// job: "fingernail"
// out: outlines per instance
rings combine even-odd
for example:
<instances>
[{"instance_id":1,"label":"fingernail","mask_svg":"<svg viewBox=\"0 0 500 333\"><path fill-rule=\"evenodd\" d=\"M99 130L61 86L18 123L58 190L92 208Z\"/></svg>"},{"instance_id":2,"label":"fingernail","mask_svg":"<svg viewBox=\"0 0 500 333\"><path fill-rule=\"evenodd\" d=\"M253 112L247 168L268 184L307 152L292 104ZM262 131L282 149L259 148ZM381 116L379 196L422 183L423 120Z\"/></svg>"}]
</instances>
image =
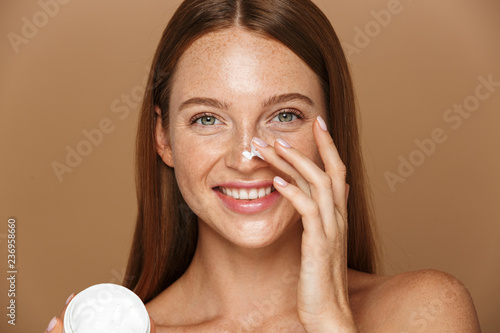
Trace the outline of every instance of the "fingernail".
<instances>
[{"instance_id":1,"label":"fingernail","mask_svg":"<svg viewBox=\"0 0 500 333\"><path fill-rule=\"evenodd\" d=\"M275 176L274 179L275 182L279 185L283 187L287 186L288 183L285 180L278 176Z\"/></svg>"},{"instance_id":2,"label":"fingernail","mask_svg":"<svg viewBox=\"0 0 500 333\"><path fill-rule=\"evenodd\" d=\"M325 122L321 116L318 116L317 119L322 130L326 132L327 132L327 127Z\"/></svg>"},{"instance_id":3,"label":"fingernail","mask_svg":"<svg viewBox=\"0 0 500 333\"><path fill-rule=\"evenodd\" d=\"M262 139L255 137L251 140L254 142L260 147L263 147L264 148L268 146L268 144L264 141Z\"/></svg>"},{"instance_id":4,"label":"fingernail","mask_svg":"<svg viewBox=\"0 0 500 333\"><path fill-rule=\"evenodd\" d=\"M69 302L74 295L74 293L70 294L70 295L67 299L65 304L68 305Z\"/></svg>"},{"instance_id":5,"label":"fingernail","mask_svg":"<svg viewBox=\"0 0 500 333\"><path fill-rule=\"evenodd\" d=\"M47 332L51 332L53 330L57 323L57 320L55 316L54 316L50 322L49 323L46 330Z\"/></svg>"},{"instance_id":6,"label":"fingernail","mask_svg":"<svg viewBox=\"0 0 500 333\"><path fill-rule=\"evenodd\" d=\"M277 138L275 141L279 143L281 145L286 148L290 148L291 146L284 140L280 138Z\"/></svg>"}]
</instances>

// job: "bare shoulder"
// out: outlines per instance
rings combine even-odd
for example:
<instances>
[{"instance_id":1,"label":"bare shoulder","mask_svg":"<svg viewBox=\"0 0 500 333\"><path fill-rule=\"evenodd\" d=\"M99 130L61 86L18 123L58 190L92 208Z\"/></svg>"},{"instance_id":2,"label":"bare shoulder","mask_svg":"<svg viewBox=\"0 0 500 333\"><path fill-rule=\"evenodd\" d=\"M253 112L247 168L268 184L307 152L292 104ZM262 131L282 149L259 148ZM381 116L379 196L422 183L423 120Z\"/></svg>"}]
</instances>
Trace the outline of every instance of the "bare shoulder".
<instances>
[{"instance_id":1,"label":"bare shoulder","mask_svg":"<svg viewBox=\"0 0 500 333\"><path fill-rule=\"evenodd\" d=\"M355 275L354 281L363 281L357 284L360 288L354 289L351 295L353 312L358 317L361 331L366 332L374 331L397 332L480 332L476 311L471 297L466 287L456 277L438 270L429 269L402 273L394 276L381 276L362 273Z\"/></svg>"},{"instance_id":2,"label":"bare shoulder","mask_svg":"<svg viewBox=\"0 0 500 333\"><path fill-rule=\"evenodd\" d=\"M415 331L418 329L428 332L480 332L479 323L473 301L469 292L463 283L453 276L447 273L438 270L429 269L424 270L402 273L393 277L393 281L390 282L395 292L394 296L399 297L401 306L398 310L401 316L408 318L407 326Z\"/></svg>"}]
</instances>

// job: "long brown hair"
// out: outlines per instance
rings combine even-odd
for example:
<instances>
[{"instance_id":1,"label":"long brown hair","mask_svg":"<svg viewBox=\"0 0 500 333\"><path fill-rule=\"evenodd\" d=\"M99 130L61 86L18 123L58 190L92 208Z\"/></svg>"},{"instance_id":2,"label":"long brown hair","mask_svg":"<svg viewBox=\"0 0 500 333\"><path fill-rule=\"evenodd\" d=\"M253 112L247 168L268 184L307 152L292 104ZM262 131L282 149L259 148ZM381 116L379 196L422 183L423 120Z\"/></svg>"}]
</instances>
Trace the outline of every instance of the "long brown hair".
<instances>
[{"instance_id":1,"label":"long brown hair","mask_svg":"<svg viewBox=\"0 0 500 333\"><path fill-rule=\"evenodd\" d=\"M136 153L136 175L138 210L137 222L126 274L124 285L136 292L144 302L148 302L178 279L187 269L195 252L198 232L196 216L192 213L182 197L175 178L174 171L162 161L156 151L155 124L156 115L154 107L159 106L162 112L161 116L166 132L169 124L169 102L172 80L179 58L194 41L208 33L237 26L252 32L281 42L298 55L317 75L321 81L328 109L326 121L340 155L347 168L347 182L350 186L348 206L348 268L371 273L375 272L377 258L372 228L373 214L363 163L359 141L354 92L347 62L339 41L329 21L319 8L309 0L185 0L177 10L164 31L153 61L138 125Z\"/></svg>"}]
</instances>

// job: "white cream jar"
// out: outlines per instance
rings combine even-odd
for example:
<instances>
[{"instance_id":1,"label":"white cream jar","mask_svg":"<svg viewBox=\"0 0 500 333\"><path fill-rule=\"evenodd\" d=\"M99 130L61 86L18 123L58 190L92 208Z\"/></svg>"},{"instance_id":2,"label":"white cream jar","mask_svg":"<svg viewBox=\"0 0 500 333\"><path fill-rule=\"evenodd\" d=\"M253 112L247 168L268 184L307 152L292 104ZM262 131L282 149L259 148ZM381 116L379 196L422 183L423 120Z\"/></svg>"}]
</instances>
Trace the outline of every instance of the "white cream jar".
<instances>
[{"instance_id":1,"label":"white cream jar","mask_svg":"<svg viewBox=\"0 0 500 333\"><path fill-rule=\"evenodd\" d=\"M140 298L133 292L127 288L119 285L106 283L91 286L76 295L69 304L66 310L64 318L64 333L150 333L150 320L146 309Z\"/></svg>"}]
</instances>

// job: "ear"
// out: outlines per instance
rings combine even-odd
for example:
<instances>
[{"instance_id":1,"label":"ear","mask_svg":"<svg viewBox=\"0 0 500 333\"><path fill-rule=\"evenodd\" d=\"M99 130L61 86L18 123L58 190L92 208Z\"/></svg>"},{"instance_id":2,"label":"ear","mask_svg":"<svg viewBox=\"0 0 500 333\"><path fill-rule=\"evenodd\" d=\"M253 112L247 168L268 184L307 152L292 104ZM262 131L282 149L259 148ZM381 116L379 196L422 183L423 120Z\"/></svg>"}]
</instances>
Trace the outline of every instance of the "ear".
<instances>
[{"instance_id":1,"label":"ear","mask_svg":"<svg viewBox=\"0 0 500 333\"><path fill-rule=\"evenodd\" d=\"M155 110L156 116L155 125L156 147L157 152L163 161L169 166L173 168L174 167L172 154L172 150L170 145L170 141L166 132L164 131L162 122L161 109L157 106L155 106Z\"/></svg>"}]
</instances>

